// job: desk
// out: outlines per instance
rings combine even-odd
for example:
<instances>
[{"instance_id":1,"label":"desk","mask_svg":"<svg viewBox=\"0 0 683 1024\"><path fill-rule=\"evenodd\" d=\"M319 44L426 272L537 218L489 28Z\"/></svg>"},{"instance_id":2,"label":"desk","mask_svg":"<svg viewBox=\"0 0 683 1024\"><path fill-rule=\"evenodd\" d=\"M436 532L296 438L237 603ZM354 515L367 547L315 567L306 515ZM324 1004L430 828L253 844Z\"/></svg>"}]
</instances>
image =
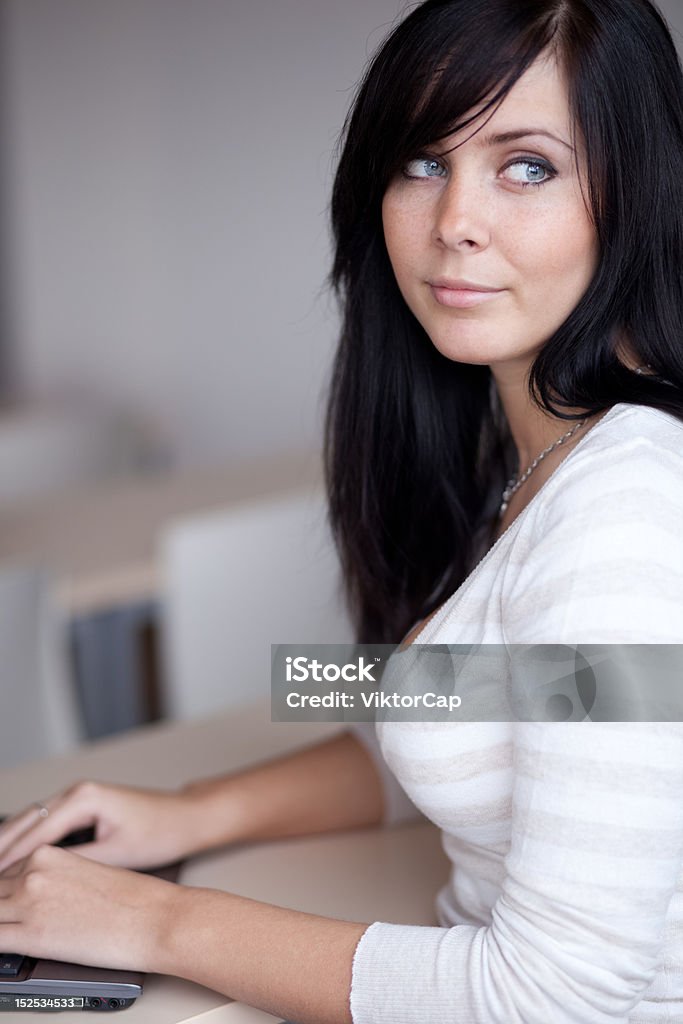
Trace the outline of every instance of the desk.
<instances>
[{"instance_id":1,"label":"desk","mask_svg":"<svg viewBox=\"0 0 683 1024\"><path fill-rule=\"evenodd\" d=\"M321 481L320 456L304 453L257 458L229 466L161 473L110 482L0 509L0 562L27 562L44 567L54 578L60 607L70 617L89 615L155 598L159 591L158 540L165 527L178 517L220 509Z\"/></svg>"},{"instance_id":2,"label":"desk","mask_svg":"<svg viewBox=\"0 0 683 1024\"><path fill-rule=\"evenodd\" d=\"M447 878L448 862L441 848L438 831L426 822L387 829L367 829L225 849L195 858L186 865L181 880L187 884L217 888L312 913L363 921L381 920L399 923L436 924L432 903L437 889ZM119 738L95 742L68 756L29 764L0 773L0 786L5 802L11 793L13 806L2 806L2 811L13 811L27 803L47 796L80 778L148 786L173 787L189 779L228 771L317 741L338 732L340 725L304 723L270 723L270 702L263 702L197 723L156 723ZM122 1024L261 1024L275 1019L195 984L163 976L148 976L143 997L120 1017ZM55 1017L57 1024L83 1024L83 1014L66 1012ZM25 1013L22 1020L45 1022L45 1015Z\"/></svg>"}]
</instances>

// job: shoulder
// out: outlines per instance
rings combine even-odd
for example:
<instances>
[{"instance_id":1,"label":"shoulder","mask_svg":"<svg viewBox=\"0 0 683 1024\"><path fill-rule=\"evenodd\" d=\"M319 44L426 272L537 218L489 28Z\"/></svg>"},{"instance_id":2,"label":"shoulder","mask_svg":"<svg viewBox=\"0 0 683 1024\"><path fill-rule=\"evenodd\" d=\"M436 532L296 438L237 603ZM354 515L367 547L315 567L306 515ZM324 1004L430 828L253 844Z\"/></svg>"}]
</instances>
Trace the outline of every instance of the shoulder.
<instances>
[{"instance_id":1,"label":"shoulder","mask_svg":"<svg viewBox=\"0 0 683 1024\"><path fill-rule=\"evenodd\" d=\"M668 414L647 408L620 405L588 435L541 491L528 529L521 534L512 558L516 570L510 574L504 603L509 641L541 643L573 642L683 642L683 422Z\"/></svg>"},{"instance_id":2,"label":"shoulder","mask_svg":"<svg viewBox=\"0 0 683 1024\"><path fill-rule=\"evenodd\" d=\"M608 520L615 525L621 520L628 520L636 506L640 512L645 502L649 516L654 512L651 502L654 495L674 504L683 501L683 421L661 411L643 407L620 405L614 409L608 420L598 425L555 475L541 501L543 524L553 524L564 518L573 518L589 509L595 514L595 521Z\"/></svg>"}]
</instances>

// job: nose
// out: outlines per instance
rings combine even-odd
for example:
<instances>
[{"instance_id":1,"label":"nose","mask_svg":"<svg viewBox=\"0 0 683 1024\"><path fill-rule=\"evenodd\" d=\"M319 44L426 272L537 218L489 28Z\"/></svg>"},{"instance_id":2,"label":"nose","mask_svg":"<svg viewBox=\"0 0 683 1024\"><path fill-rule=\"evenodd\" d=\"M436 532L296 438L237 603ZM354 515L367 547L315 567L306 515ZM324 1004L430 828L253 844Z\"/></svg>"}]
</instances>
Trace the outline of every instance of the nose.
<instances>
[{"instance_id":1,"label":"nose","mask_svg":"<svg viewBox=\"0 0 683 1024\"><path fill-rule=\"evenodd\" d=\"M486 200L478 183L463 176L452 173L440 193L435 207L432 238L437 245L448 249L474 251L484 249L490 244L491 232Z\"/></svg>"}]
</instances>

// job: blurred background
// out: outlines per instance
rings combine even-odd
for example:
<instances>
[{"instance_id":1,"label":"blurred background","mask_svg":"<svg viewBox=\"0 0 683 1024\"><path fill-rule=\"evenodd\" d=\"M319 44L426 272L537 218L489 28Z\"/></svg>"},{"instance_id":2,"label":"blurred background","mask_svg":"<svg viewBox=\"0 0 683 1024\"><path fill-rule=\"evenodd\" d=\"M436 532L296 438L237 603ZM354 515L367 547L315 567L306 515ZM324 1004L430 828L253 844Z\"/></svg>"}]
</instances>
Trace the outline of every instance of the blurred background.
<instances>
[{"instance_id":1,"label":"blurred background","mask_svg":"<svg viewBox=\"0 0 683 1024\"><path fill-rule=\"evenodd\" d=\"M330 258L327 212L338 135L365 62L407 6L402 0L0 0L0 700L0 768L163 717L197 717L268 692L271 642L344 642L352 636L339 594L337 565L325 527L319 457L324 393L337 331L337 311L325 287ZM661 0L679 43L683 36L681 0Z\"/></svg>"}]
</instances>

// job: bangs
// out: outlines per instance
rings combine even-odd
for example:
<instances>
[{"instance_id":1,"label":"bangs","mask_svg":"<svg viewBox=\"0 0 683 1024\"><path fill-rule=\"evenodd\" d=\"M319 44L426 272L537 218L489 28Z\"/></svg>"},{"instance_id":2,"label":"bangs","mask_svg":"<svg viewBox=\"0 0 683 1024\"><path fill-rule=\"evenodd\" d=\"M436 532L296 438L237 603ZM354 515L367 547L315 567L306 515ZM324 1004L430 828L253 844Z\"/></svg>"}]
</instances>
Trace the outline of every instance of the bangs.
<instances>
[{"instance_id":1,"label":"bangs","mask_svg":"<svg viewBox=\"0 0 683 1024\"><path fill-rule=\"evenodd\" d=\"M380 61L370 72L376 83L374 130L368 138L368 144L374 151L377 186L383 191L405 161L421 149L467 127L490 110L492 115L510 90L542 52L553 47L559 20L548 13L529 24L528 3L500 0L494 17L489 3L483 5L472 0L466 9L454 12L453 5L434 4L429 18L424 18L424 7L419 8L400 25L388 42Z\"/></svg>"}]
</instances>

